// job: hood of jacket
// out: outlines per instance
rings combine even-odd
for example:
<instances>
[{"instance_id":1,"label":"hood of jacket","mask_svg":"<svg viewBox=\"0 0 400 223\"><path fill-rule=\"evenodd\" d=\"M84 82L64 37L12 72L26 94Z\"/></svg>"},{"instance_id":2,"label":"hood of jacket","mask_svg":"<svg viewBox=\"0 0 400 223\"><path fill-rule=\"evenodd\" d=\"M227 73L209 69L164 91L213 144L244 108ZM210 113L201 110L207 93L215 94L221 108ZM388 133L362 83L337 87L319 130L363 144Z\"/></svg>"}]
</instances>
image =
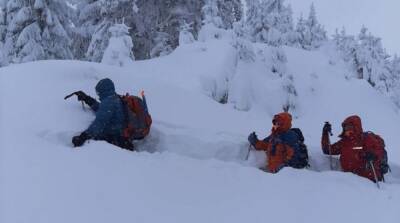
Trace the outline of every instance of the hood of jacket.
<instances>
[{"instance_id":1,"label":"hood of jacket","mask_svg":"<svg viewBox=\"0 0 400 223\"><path fill-rule=\"evenodd\" d=\"M361 119L359 116L355 115L354 115L345 119L342 124L342 127L349 125L353 126L354 136L357 138L361 138L363 133L363 131ZM342 132L343 133L339 136L341 137L344 137L344 128Z\"/></svg>"},{"instance_id":2,"label":"hood of jacket","mask_svg":"<svg viewBox=\"0 0 400 223\"><path fill-rule=\"evenodd\" d=\"M102 100L108 97L116 94L115 89L114 83L110 80L110 79L106 78L99 81L95 88L98 95L100 99L101 100Z\"/></svg>"},{"instance_id":3,"label":"hood of jacket","mask_svg":"<svg viewBox=\"0 0 400 223\"><path fill-rule=\"evenodd\" d=\"M276 129L272 129L272 133L275 134L279 134L287 131L291 129L292 125L292 118L291 114L287 113L288 112L284 112L282 113L276 114L273 119L273 122L275 122L279 123L279 127Z\"/></svg>"}]
</instances>

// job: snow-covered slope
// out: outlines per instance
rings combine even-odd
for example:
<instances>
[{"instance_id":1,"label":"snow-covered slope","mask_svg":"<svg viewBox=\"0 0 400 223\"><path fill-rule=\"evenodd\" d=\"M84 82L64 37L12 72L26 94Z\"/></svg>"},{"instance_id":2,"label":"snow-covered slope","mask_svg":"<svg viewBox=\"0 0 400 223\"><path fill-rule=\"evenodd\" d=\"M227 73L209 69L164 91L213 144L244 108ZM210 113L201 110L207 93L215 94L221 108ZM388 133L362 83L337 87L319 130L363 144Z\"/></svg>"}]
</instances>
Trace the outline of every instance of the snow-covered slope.
<instances>
[{"instance_id":1,"label":"snow-covered slope","mask_svg":"<svg viewBox=\"0 0 400 223\"><path fill-rule=\"evenodd\" d=\"M268 134L272 115L282 109L279 104L280 88L272 85L274 77L264 76L263 65L257 62L252 66L238 63L234 50L222 40L206 43L196 43L179 48L169 56L147 61L136 62L130 67L121 68L92 63L69 61L46 61L10 66L0 70L0 222L166 222L264 222L268 221L293 222L399 222L398 206L400 199L400 144L397 139L397 126L400 120L391 103L363 81L345 79L345 68L326 52L310 52L289 48L284 49L288 58L287 70L294 76L293 82L298 92L295 126L303 129L311 155L311 170L286 169L272 176L257 169L264 163L264 154L252 152L249 161L244 161L247 149L247 135L255 129L260 137ZM94 87L98 80L105 77L113 78L118 92L136 93L145 88L154 123L151 135L145 141L136 143L139 152L128 152L102 142L91 141L79 149L72 149L70 139L88 126L95 116L74 99L64 101L63 97L73 91L82 90L95 96ZM350 114L359 114L363 119L365 129L377 132L385 138L393 172L379 191L372 182L351 174L328 170L328 158L321 154L319 143L323 121L330 120L334 125L334 133L338 134L341 121ZM232 103L224 105L211 99L222 85L237 95L251 91L251 95L243 99L253 105L249 111L237 111ZM238 86L236 80L242 80L246 70L251 81Z\"/></svg>"}]
</instances>

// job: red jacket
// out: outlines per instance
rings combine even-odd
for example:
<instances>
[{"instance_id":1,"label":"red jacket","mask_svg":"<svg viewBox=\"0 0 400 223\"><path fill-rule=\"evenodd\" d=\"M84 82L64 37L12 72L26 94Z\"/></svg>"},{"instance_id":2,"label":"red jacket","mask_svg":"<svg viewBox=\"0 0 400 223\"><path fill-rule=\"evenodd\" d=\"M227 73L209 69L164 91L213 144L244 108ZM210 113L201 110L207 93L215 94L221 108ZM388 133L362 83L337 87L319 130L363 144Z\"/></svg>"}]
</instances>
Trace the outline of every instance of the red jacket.
<instances>
[{"instance_id":1,"label":"red jacket","mask_svg":"<svg viewBox=\"0 0 400 223\"><path fill-rule=\"evenodd\" d=\"M282 113L275 115L274 120L280 123L279 129L272 130L270 136L263 140L256 143L255 148L257 150L261 150L266 152L267 156L267 166L266 168L268 172L275 173L279 171L282 167L286 166L286 163L292 158L294 154L294 150L288 145L283 143L273 143L275 139L279 138L279 135L284 133L288 131L291 127L291 123L292 119L291 115L288 113Z\"/></svg>"},{"instance_id":2,"label":"red jacket","mask_svg":"<svg viewBox=\"0 0 400 223\"><path fill-rule=\"evenodd\" d=\"M329 135L326 133L322 135L322 149L325 154L340 155L340 161L343 172L351 172L363 177L365 177L373 181L375 181L374 175L372 169L367 162L365 158L366 152L370 152L376 155L377 159L373 163L379 181L382 180L382 176L380 168L380 164L383 157L384 152L380 142L373 135L363 132L361 120L358 116L351 116L344 120L343 125L352 125L354 129L354 134L350 137L346 137L343 132L339 137L342 139L332 145L329 142Z\"/></svg>"}]
</instances>

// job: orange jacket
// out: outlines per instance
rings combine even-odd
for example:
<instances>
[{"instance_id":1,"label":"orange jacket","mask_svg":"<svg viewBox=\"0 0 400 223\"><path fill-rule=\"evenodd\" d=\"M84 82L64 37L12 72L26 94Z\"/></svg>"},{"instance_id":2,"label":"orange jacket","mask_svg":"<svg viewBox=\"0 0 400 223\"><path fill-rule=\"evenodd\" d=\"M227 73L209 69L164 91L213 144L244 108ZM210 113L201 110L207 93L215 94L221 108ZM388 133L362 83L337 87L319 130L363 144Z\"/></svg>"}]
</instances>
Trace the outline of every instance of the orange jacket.
<instances>
[{"instance_id":1,"label":"orange jacket","mask_svg":"<svg viewBox=\"0 0 400 223\"><path fill-rule=\"evenodd\" d=\"M272 173L276 173L282 168L287 165L287 163L294 155L294 150L288 145L284 143L279 140L279 136L284 133L290 130L291 126L292 116L288 113L281 113L274 116L274 120L272 120L280 125L277 129L272 129L270 136L261 141L258 141L255 146L255 149L265 151L267 155L267 170Z\"/></svg>"}]
</instances>

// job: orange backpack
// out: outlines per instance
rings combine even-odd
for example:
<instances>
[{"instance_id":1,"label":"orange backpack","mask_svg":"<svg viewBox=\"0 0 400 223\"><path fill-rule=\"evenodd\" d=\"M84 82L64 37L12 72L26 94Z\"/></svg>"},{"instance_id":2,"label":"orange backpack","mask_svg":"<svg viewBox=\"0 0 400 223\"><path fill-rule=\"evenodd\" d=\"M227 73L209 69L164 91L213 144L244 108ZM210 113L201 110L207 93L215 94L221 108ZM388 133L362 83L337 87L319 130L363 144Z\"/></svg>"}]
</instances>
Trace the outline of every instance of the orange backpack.
<instances>
[{"instance_id":1,"label":"orange backpack","mask_svg":"<svg viewBox=\"0 0 400 223\"><path fill-rule=\"evenodd\" d=\"M148 111L146 100L144 94L142 95L143 99L138 97L127 94L120 97L124 106L125 120L125 127L123 131L123 137L133 140L138 140L142 139L148 135L150 131L150 128L152 123L152 119Z\"/></svg>"}]
</instances>

